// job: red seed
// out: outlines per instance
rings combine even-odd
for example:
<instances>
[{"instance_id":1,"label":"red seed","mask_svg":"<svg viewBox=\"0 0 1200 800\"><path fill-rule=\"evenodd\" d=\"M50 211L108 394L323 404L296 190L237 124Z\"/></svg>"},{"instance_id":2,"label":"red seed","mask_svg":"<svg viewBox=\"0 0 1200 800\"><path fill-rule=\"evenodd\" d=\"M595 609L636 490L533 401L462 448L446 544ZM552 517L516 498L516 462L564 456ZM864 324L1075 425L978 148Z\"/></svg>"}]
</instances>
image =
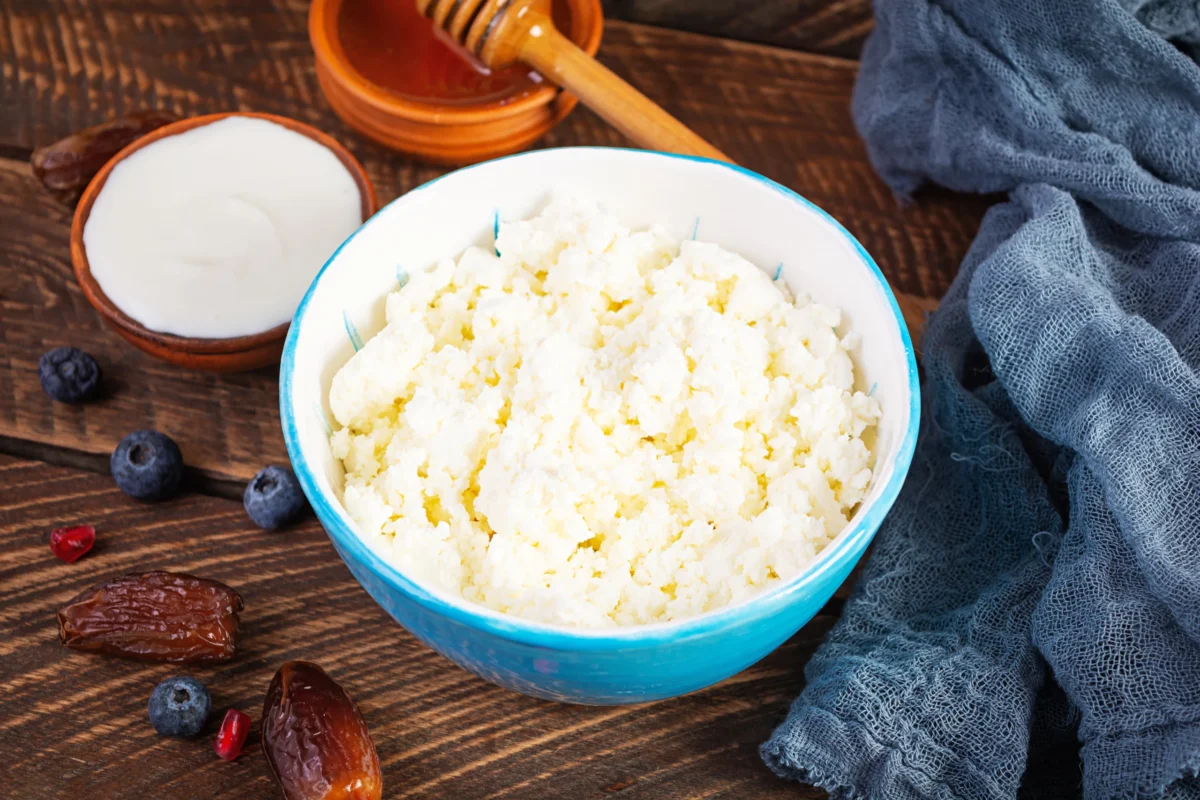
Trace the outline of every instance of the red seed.
<instances>
[{"instance_id":1,"label":"red seed","mask_svg":"<svg viewBox=\"0 0 1200 800\"><path fill-rule=\"evenodd\" d=\"M50 547L55 556L65 563L73 563L92 549L95 541L95 530L93 526L87 525L59 528L52 532L50 538Z\"/></svg>"},{"instance_id":2,"label":"red seed","mask_svg":"<svg viewBox=\"0 0 1200 800\"><path fill-rule=\"evenodd\" d=\"M214 742L214 749L217 755L224 760L231 761L235 760L242 751L251 726L251 717L238 709L229 709L223 720Z\"/></svg>"}]
</instances>

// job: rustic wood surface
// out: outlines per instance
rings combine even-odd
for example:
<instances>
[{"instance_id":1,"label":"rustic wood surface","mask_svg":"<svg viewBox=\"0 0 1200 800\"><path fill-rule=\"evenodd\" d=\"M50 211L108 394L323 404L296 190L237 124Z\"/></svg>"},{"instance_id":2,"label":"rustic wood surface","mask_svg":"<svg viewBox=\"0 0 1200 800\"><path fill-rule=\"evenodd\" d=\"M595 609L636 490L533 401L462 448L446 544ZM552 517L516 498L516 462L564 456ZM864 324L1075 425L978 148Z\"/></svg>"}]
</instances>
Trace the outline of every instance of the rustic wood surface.
<instances>
[{"instance_id":1,"label":"rustic wood surface","mask_svg":"<svg viewBox=\"0 0 1200 800\"><path fill-rule=\"evenodd\" d=\"M604 7L610 17L797 49L803 51L857 58L864 39L873 27L872 0L694 0L604 0Z\"/></svg>"},{"instance_id":2,"label":"rustic wood surface","mask_svg":"<svg viewBox=\"0 0 1200 800\"><path fill-rule=\"evenodd\" d=\"M57 461L100 463L122 435L135 427L155 427L175 437L203 485L230 492L265 464L286 458L278 426L276 384L272 372L220 377L175 369L134 351L103 327L72 278L67 246L71 212L42 191L25 163L31 148L124 111L155 106L190 114L236 108L292 115L329 131L357 153L386 201L441 173L379 148L354 135L329 111L317 87L304 27L304 3L219 0L179 5L171 0L140 0L135 14L115 0L0 0L0 93L6 108L0 121L0 166L0 441L11 440L7 450ZM985 202L937 193L902 208L871 170L848 115L848 99L856 69L852 62L613 22L601 49L604 61L740 163L790 186L831 212L866 245L895 287L914 326L945 290L978 225ZM45 404L34 369L42 351L63 344L83 345L99 358L112 390L105 402L79 409ZM625 144L619 135L583 108L545 139L544 145Z\"/></svg>"},{"instance_id":3,"label":"rustic wood surface","mask_svg":"<svg viewBox=\"0 0 1200 800\"><path fill-rule=\"evenodd\" d=\"M272 797L261 758L251 755L230 766L213 758L209 744L159 740L148 726L144 705L152 684L175 670L66 653L55 643L55 606L92 582L135 567L178 567L227 581L244 592L247 604L245 650L230 666L197 670L212 686L219 709L233 703L256 714L269 677L284 659L301 656L321 662L358 698L377 740L390 796L524 797L817 797L820 793L775 780L755 752L802 685L801 667L832 621L836 603L766 661L720 686L685 699L636 708L586 709L539 702L492 688L420 646L378 609L345 570L314 521L277 537L254 530L232 498L263 463L284 462L274 369L227 377L186 372L146 358L103 328L71 276L66 244L71 213L39 188L26 163L32 148L124 111L156 106L185 114L237 109L282 113L315 124L344 142L364 162L384 202L441 173L360 140L329 111L317 87L305 31L305 0L0 0L0 453L0 485L0 748L10 765L0 772L0 797ZM736 160L801 192L840 219L871 251L896 289L913 328L947 288L987 202L933 193L902 209L871 171L847 113L855 63L612 21L601 50L602 60ZM163 506L142 506L123 499L106 476L108 455L119 437L136 428L158 428L176 437L190 466L189 495ZM46 402L36 378L37 357L63 343L95 353L107 375L103 399L75 408ZM815 31L826 21L825 50L862 35L828 21L860 3L760 3L761 7L795 11L796 30ZM76 521L97 524L102 544L76 566L58 564L45 545L50 528ZM547 146L627 143L582 108L542 143ZM667 5L634 1L625 13L646 15Z\"/></svg>"},{"instance_id":4,"label":"rustic wood surface","mask_svg":"<svg viewBox=\"0 0 1200 800\"><path fill-rule=\"evenodd\" d=\"M255 529L235 502L192 495L155 507L128 500L101 475L0 456L0 632L0 750L5 756L0 796L37 800L120 798L263 798L275 796L257 741L257 725L246 754L230 765L212 753L212 736L226 707L239 707L258 720L266 687L281 662L297 657L318 662L352 694L366 718L382 762L386 797L455 798L669 797L800 798L821 795L775 778L762 765L755 752L802 686L801 668L833 620L823 615L760 664L712 689L689 697L637 707L591 708L534 700L493 686L457 668L413 639L360 589L314 520L275 535ZM77 593L112 576L147 568L173 569L220 580L239 590L245 602L241 644L234 660L226 665L191 668L139 663L68 651L58 644L55 610ZM215 709L205 734L193 741L157 737L146 718L147 697L157 681L181 672L196 675L210 687ZM47 545L48 530L72 520L96 525L99 540L93 552L71 566L56 561Z\"/></svg>"}]
</instances>

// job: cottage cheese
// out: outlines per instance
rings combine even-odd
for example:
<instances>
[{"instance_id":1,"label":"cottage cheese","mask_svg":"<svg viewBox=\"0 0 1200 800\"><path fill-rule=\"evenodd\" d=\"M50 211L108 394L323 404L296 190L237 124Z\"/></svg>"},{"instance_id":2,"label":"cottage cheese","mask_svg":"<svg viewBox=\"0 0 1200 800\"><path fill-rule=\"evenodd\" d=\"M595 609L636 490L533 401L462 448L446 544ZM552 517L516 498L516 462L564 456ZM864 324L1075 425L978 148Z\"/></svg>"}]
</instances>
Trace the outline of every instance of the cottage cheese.
<instances>
[{"instance_id":1,"label":"cottage cheese","mask_svg":"<svg viewBox=\"0 0 1200 800\"><path fill-rule=\"evenodd\" d=\"M407 575L501 612L550 623L594 627L648 623L684 618L735 603L798 573L842 530L871 481L871 453L864 440L880 416L877 401L853 389L854 370L836 310L796 297L746 260L713 244L674 240L660 228L634 232L587 203L558 200L533 219L501 225L495 254L474 247L419 274L386 299L386 326L333 379L329 404L341 428L332 435L333 454L345 465L344 504L365 537Z\"/></svg>"}]
</instances>

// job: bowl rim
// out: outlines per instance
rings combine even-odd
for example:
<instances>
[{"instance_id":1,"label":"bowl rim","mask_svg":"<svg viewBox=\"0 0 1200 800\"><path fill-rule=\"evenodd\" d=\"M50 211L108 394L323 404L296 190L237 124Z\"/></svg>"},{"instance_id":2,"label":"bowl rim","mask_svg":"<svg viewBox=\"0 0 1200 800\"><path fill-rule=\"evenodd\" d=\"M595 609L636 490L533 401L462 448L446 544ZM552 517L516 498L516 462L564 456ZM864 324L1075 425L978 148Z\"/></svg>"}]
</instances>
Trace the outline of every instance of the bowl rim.
<instances>
[{"instance_id":1,"label":"bowl rim","mask_svg":"<svg viewBox=\"0 0 1200 800\"><path fill-rule=\"evenodd\" d=\"M233 117L244 117L265 120L305 136L330 150L351 176L360 192L362 223L372 218L379 207L375 189L360 162L339 142L314 126L288 117L261 112L231 111L185 117L155 129L139 137L116 153L88 183L75 209L70 232L70 255L74 274L88 301L105 321L127 334L160 349L184 354L217 356L238 354L268 347L283 340L291 324L290 320L265 331L237 337L209 338L191 337L155 331L132 318L108 297L92 274L83 239L84 230L94 204L115 167L133 153L162 139Z\"/></svg>"},{"instance_id":2,"label":"bowl rim","mask_svg":"<svg viewBox=\"0 0 1200 800\"><path fill-rule=\"evenodd\" d=\"M427 102L383 90L373 84L354 67L346 56L336 33L336 13L346 0L313 0L309 8L308 33L316 61L326 69L337 86L357 101L389 115L430 125L447 126L490 122L521 114L554 102L564 91L551 81L510 103L500 100L474 104L455 105ZM562 33L592 57L598 52L604 29L604 15L600 0L565 0L573 6L585 6L591 25L583 31L583 42L576 40L573 30Z\"/></svg>"},{"instance_id":3,"label":"bowl rim","mask_svg":"<svg viewBox=\"0 0 1200 800\"><path fill-rule=\"evenodd\" d=\"M281 358L280 389L281 418L286 446L296 474L319 519L340 554L346 552L387 585L432 612L465 626L512 641L552 650L582 651L662 645L710 635L738 627L744 622L776 613L823 575L858 560L896 500L912 462L920 423L921 399L915 351L896 298L877 264L857 239L828 212L787 187L743 167L701 157L615 147L567 147L529 151L486 161L447 173L405 193L380 210L341 245L320 270L297 309ZM565 151L583 154L591 152L618 153L695 162L735 172L767 186L818 215L848 241L883 290L906 357L909 395L909 420L894 461L891 475L878 497L854 524L825 548L803 572L789 580L732 605L674 621L607 628L578 628L534 621L498 612L430 586L421 585L381 558L337 513L333 501L319 486L301 447L293 404L293 376L298 338L308 306L319 285L346 245L391 206L404 202L445 178L505 160Z\"/></svg>"}]
</instances>

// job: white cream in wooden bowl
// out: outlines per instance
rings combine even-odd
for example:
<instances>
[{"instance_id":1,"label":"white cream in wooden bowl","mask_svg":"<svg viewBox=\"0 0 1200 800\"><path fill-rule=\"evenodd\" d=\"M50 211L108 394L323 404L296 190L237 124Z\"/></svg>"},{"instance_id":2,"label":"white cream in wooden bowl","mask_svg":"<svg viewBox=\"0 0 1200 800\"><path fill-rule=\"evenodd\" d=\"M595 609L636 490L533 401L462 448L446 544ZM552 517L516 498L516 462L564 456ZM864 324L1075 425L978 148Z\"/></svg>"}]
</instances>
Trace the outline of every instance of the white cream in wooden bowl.
<instances>
[{"instance_id":1,"label":"white cream in wooden bowl","mask_svg":"<svg viewBox=\"0 0 1200 800\"><path fill-rule=\"evenodd\" d=\"M354 178L333 152L316 141L268 120L234 116L176 134L142 147L115 166L95 200L82 235L92 275L108 298L130 317L153 331L195 338L227 338L257 334L289 321L312 279L331 254L362 222L362 197Z\"/></svg>"}]
</instances>

